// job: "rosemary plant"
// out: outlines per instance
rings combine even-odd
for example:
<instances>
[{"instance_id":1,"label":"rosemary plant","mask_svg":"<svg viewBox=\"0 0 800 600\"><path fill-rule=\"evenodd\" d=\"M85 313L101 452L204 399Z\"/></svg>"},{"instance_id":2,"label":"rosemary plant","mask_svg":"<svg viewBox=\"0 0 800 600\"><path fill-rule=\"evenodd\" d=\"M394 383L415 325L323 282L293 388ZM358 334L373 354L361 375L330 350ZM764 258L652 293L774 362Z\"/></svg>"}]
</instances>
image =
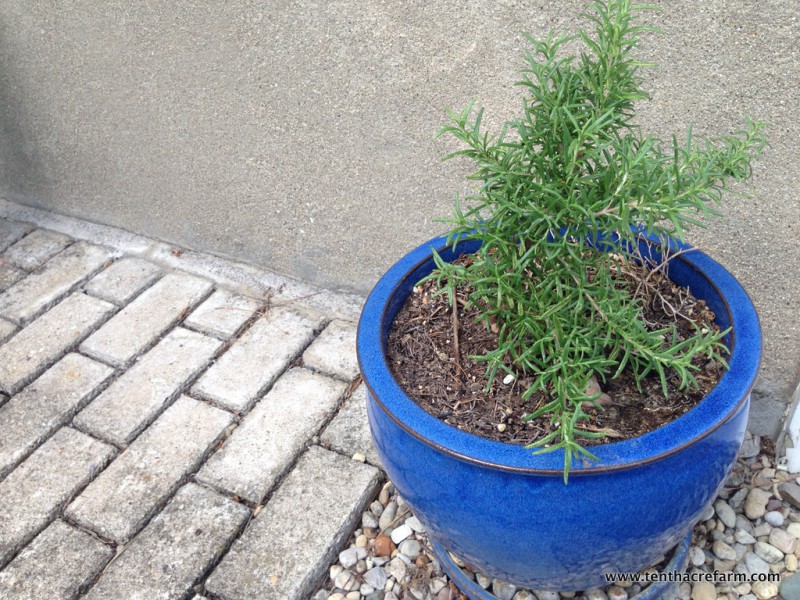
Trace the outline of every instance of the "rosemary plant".
<instances>
[{"instance_id":1,"label":"rosemary plant","mask_svg":"<svg viewBox=\"0 0 800 600\"><path fill-rule=\"evenodd\" d=\"M634 23L634 14L654 7L633 5L627 0L595 0L585 17L594 24L593 34L582 29L575 37L550 34L541 41L528 37L533 46L519 83L526 91L521 118L507 122L497 136L481 131L483 109L475 110L473 102L460 112L448 111L451 121L439 134L453 134L465 147L445 158L464 156L473 160L477 169L468 177L481 183L475 195L467 197L468 208L457 200L449 240L480 239L483 244L468 265L447 263L435 254L437 269L430 275L453 302L454 287L465 285L484 322L498 326L498 349L476 359L487 362L489 386L498 371L526 371L535 381L523 394L525 400L541 388L549 402L529 414L530 419L549 414L552 433L534 443L540 453L563 448L565 483L575 458L595 458L579 441L602 434L582 429L585 402L596 403L599 394L586 393L593 376L603 381L631 368L637 382L653 371L660 377L664 390L670 369L679 376L682 388L695 385L693 357L699 353L723 362L721 333L699 332L679 342L676 330L650 330L643 321L641 302L612 281L612 269L621 262L637 261L637 235L642 230L662 240L681 239L687 226L702 225L702 217L712 215L731 179L744 180L751 176L751 161L764 147L763 124L748 120L744 131L722 138L698 139L690 134L681 144L674 136L669 144L643 134L633 122L635 102L648 97L641 87L639 67L653 66L634 57L641 33L655 28ZM559 47L578 37L586 49L578 56L559 57ZM602 251L590 243L599 237L614 245L613 252Z\"/></svg>"}]
</instances>

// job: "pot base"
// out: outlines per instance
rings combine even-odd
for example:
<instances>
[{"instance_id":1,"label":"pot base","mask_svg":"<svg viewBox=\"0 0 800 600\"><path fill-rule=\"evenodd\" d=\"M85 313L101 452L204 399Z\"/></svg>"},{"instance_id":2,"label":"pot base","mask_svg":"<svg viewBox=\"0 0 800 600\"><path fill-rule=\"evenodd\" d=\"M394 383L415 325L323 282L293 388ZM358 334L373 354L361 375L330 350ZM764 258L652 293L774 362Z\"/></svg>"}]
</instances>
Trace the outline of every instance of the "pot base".
<instances>
[{"instance_id":1,"label":"pot base","mask_svg":"<svg viewBox=\"0 0 800 600\"><path fill-rule=\"evenodd\" d=\"M443 569L452 582L471 600L497 600L497 597L482 588L475 582L469 579L455 563L445 549L435 539L430 539L432 550ZM628 600L674 600L677 596L678 582L662 581L652 583L638 594ZM672 556L662 572L680 574L684 573L688 565L688 551L691 544L692 532L690 531L684 538L672 551Z\"/></svg>"}]
</instances>

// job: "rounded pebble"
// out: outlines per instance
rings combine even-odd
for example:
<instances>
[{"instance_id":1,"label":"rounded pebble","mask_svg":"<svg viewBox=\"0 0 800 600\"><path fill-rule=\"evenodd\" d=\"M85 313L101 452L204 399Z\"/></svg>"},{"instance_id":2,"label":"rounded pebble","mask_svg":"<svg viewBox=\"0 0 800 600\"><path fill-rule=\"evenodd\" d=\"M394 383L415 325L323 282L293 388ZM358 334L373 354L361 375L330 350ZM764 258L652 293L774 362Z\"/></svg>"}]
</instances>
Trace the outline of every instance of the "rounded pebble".
<instances>
[{"instance_id":1,"label":"rounded pebble","mask_svg":"<svg viewBox=\"0 0 800 600\"><path fill-rule=\"evenodd\" d=\"M394 578L398 582L402 582L406 576L408 568L405 562L398 557L391 560L385 568L388 575Z\"/></svg>"},{"instance_id":2,"label":"rounded pebble","mask_svg":"<svg viewBox=\"0 0 800 600\"><path fill-rule=\"evenodd\" d=\"M793 554L797 548L797 539L785 530L776 528L770 532L768 540L770 544L785 554Z\"/></svg>"},{"instance_id":3,"label":"rounded pebble","mask_svg":"<svg viewBox=\"0 0 800 600\"><path fill-rule=\"evenodd\" d=\"M783 515L779 512L774 510L765 513L764 518L765 521L774 527L780 527L784 524L784 519Z\"/></svg>"},{"instance_id":4,"label":"rounded pebble","mask_svg":"<svg viewBox=\"0 0 800 600\"><path fill-rule=\"evenodd\" d=\"M755 553L761 558L768 563L775 563L783 559L784 555L780 550L768 543L758 541L754 546Z\"/></svg>"},{"instance_id":5,"label":"rounded pebble","mask_svg":"<svg viewBox=\"0 0 800 600\"><path fill-rule=\"evenodd\" d=\"M380 534L375 539L373 547L375 555L381 557L386 557L390 556L396 547L390 538L384 534Z\"/></svg>"},{"instance_id":6,"label":"rounded pebble","mask_svg":"<svg viewBox=\"0 0 800 600\"><path fill-rule=\"evenodd\" d=\"M389 502L385 507L379 519L378 524L379 528L383 531L392 525L397 511L397 506L396 502Z\"/></svg>"},{"instance_id":7,"label":"rounded pebble","mask_svg":"<svg viewBox=\"0 0 800 600\"><path fill-rule=\"evenodd\" d=\"M772 494L759 488L754 488L750 490L744 503L745 514L749 519L754 520L763 517L766 512L766 506Z\"/></svg>"},{"instance_id":8,"label":"rounded pebble","mask_svg":"<svg viewBox=\"0 0 800 600\"><path fill-rule=\"evenodd\" d=\"M689 550L689 557L690 561L693 566L702 566L705 562L706 557L704 551L700 548L696 546L691 546Z\"/></svg>"},{"instance_id":9,"label":"rounded pebble","mask_svg":"<svg viewBox=\"0 0 800 600\"><path fill-rule=\"evenodd\" d=\"M394 529L391 534L391 540L396 544L398 544L407 538L413 533L411 528L407 525L403 524Z\"/></svg>"},{"instance_id":10,"label":"rounded pebble","mask_svg":"<svg viewBox=\"0 0 800 600\"><path fill-rule=\"evenodd\" d=\"M420 554L422 550L422 546L417 540L413 539L407 539L402 542L398 548L401 553L409 558L413 560L417 558Z\"/></svg>"},{"instance_id":11,"label":"rounded pebble","mask_svg":"<svg viewBox=\"0 0 800 600\"><path fill-rule=\"evenodd\" d=\"M380 567L374 567L363 574L363 581L377 590L382 590L386 585L388 578L386 571Z\"/></svg>"},{"instance_id":12,"label":"rounded pebble","mask_svg":"<svg viewBox=\"0 0 800 600\"><path fill-rule=\"evenodd\" d=\"M718 500L714 505L715 511L717 516L724 524L728 528L735 528L736 518L734 509L729 506L728 503L723 500Z\"/></svg>"},{"instance_id":13,"label":"rounded pebble","mask_svg":"<svg viewBox=\"0 0 800 600\"><path fill-rule=\"evenodd\" d=\"M608 588L606 592L608 600L628 600L628 594L626 590L621 587L615 585Z\"/></svg>"},{"instance_id":14,"label":"rounded pebble","mask_svg":"<svg viewBox=\"0 0 800 600\"><path fill-rule=\"evenodd\" d=\"M516 586L496 579L492 580L492 594L500 600L512 600L517 590Z\"/></svg>"},{"instance_id":15,"label":"rounded pebble","mask_svg":"<svg viewBox=\"0 0 800 600\"><path fill-rule=\"evenodd\" d=\"M712 546L712 550L715 556L722 560L736 560L736 553L734 549L726 543L720 540L714 542Z\"/></svg>"},{"instance_id":16,"label":"rounded pebble","mask_svg":"<svg viewBox=\"0 0 800 600\"><path fill-rule=\"evenodd\" d=\"M339 561L340 565L346 569L348 569L356 564L358 560L357 552L355 548L349 548L339 553Z\"/></svg>"},{"instance_id":17,"label":"rounded pebble","mask_svg":"<svg viewBox=\"0 0 800 600\"><path fill-rule=\"evenodd\" d=\"M779 591L778 585L774 582L762 581L758 581L752 584L752 593L760 600L768 600L777 596Z\"/></svg>"},{"instance_id":18,"label":"rounded pebble","mask_svg":"<svg viewBox=\"0 0 800 600\"><path fill-rule=\"evenodd\" d=\"M378 519L370 512L365 512L362 517L361 526L365 529L378 529L379 525Z\"/></svg>"},{"instance_id":19,"label":"rounded pebble","mask_svg":"<svg viewBox=\"0 0 800 600\"><path fill-rule=\"evenodd\" d=\"M716 589L713 583L704 581L695 583L692 587L691 600L716 600L717 596Z\"/></svg>"},{"instance_id":20,"label":"rounded pebble","mask_svg":"<svg viewBox=\"0 0 800 600\"><path fill-rule=\"evenodd\" d=\"M790 554L785 557L785 567L787 571L792 572L797 571L798 565L798 558L794 554Z\"/></svg>"},{"instance_id":21,"label":"rounded pebble","mask_svg":"<svg viewBox=\"0 0 800 600\"><path fill-rule=\"evenodd\" d=\"M737 543L744 544L753 544L757 541L751 534L746 531L742 529L737 529L735 533L735 539Z\"/></svg>"},{"instance_id":22,"label":"rounded pebble","mask_svg":"<svg viewBox=\"0 0 800 600\"><path fill-rule=\"evenodd\" d=\"M475 573L475 579L478 585L485 590L488 590L491 583L491 578L481 573Z\"/></svg>"},{"instance_id":23,"label":"rounded pebble","mask_svg":"<svg viewBox=\"0 0 800 600\"><path fill-rule=\"evenodd\" d=\"M348 570L343 570L336 578L334 582L335 586L340 589L348 592L353 590L358 587L359 583L355 574Z\"/></svg>"},{"instance_id":24,"label":"rounded pebble","mask_svg":"<svg viewBox=\"0 0 800 600\"><path fill-rule=\"evenodd\" d=\"M800 574L794 574L782 579L780 586L780 593L786 600L790 600L800 598Z\"/></svg>"}]
</instances>

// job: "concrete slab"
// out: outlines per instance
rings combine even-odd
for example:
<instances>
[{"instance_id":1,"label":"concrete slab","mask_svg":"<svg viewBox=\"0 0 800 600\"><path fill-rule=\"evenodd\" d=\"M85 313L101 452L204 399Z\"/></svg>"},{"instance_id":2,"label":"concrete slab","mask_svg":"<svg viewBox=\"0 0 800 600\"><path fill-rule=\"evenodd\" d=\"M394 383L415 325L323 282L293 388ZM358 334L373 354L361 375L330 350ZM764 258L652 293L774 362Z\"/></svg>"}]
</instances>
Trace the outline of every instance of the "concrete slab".
<instances>
[{"instance_id":1,"label":"concrete slab","mask_svg":"<svg viewBox=\"0 0 800 600\"><path fill-rule=\"evenodd\" d=\"M49 524L61 508L74 494L82 489L96 474L104 468L115 452L114 448L77 431L69 428L62 428L0 483L0 568L7 563L13 554Z\"/></svg>"},{"instance_id":2,"label":"concrete slab","mask_svg":"<svg viewBox=\"0 0 800 600\"><path fill-rule=\"evenodd\" d=\"M119 543L124 543L138 531L180 484L182 477L196 469L232 420L231 414L183 395L147 430L110 465L66 510L66 516Z\"/></svg>"},{"instance_id":3,"label":"concrete slab","mask_svg":"<svg viewBox=\"0 0 800 600\"><path fill-rule=\"evenodd\" d=\"M68 246L73 241L69 236L48 230L39 229L34 231L11 246L3 254L3 258L10 263L19 268L28 271L34 270Z\"/></svg>"},{"instance_id":4,"label":"concrete slab","mask_svg":"<svg viewBox=\"0 0 800 600\"><path fill-rule=\"evenodd\" d=\"M11 469L60 427L68 422L77 411L89 401L95 391L112 376L113 370L109 367L78 354L69 354L53 366L34 382L0 407L0 422L3 428L3 434L0 438L0 480L9 473Z\"/></svg>"},{"instance_id":5,"label":"concrete slab","mask_svg":"<svg viewBox=\"0 0 800 600\"><path fill-rule=\"evenodd\" d=\"M76 292L71 295L25 327L11 340L0 347L0 389L9 394L14 394L81 341L106 320L117 308L110 303ZM0 341L3 337L2 332L3 326L0 322Z\"/></svg>"},{"instance_id":6,"label":"concrete slab","mask_svg":"<svg viewBox=\"0 0 800 600\"><path fill-rule=\"evenodd\" d=\"M180 489L169 503L127 547L84 598L88 600L106 600L112 598L131 600L173 599L178 600L187 597L196 581L209 567L217 561L231 539L245 523L251 511L246 507L200 486L190 483Z\"/></svg>"},{"instance_id":7,"label":"concrete slab","mask_svg":"<svg viewBox=\"0 0 800 600\"><path fill-rule=\"evenodd\" d=\"M356 333L357 327L355 323L339 320L335 320L328 324L318 337L303 354L303 363L307 368L350 381L359 374L356 350Z\"/></svg>"},{"instance_id":8,"label":"concrete slab","mask_svg":"<svg viewBox=\"0 0 800 600\"><path fill-rule=\"evenodd\" d=\"M155 282L162 274L162 269L150 262L135 258L122 258L88 282L85 288L86 293L121 306L127 304L143 290Z\"/></svg>"},{"instance_id":9,"label":"concrete slab","mask_svg":"<svg viewBox=\"0 0 800 600\"><path fill-rule=\"evenodd\" d=\"M236 411L246 411L253 403L303 350L312 339L314 332L321 324L321 320L315 320L288 308L273 308L263 317L254 322L231 347L198 381L193 387L193 393Z\"/></svg>"},{"instance_id":10,"label":"concrete slab","mask_svg":"<svg viewBox=\"0 0 800 600\"><path fill-rule=\"evenodd\" d=\"M223 600L240 600L251 598L266 600L307 600L324 576L332 557L338 552L357 522L364 507L373 497L379 482L379 470L314 446L304 454L261 512L250 524L206 582L206 589Z\"/></svg>"},{"instance_id":11,"label":"concrete slab","mask_svg":"<svg viewBox=\"0 0 800 600\"><path fill-rule=\"evenodd\" d=\"M3 291L10 287L15 283L23 278L27 273L5 261L0 256L0 291Z\"/></svg>"},{"instance_id":12,"label":"concrete slab","mask_svg":"<svg viewBox=\"0 0 800 600\"><path fill-rule=\"evenodd\" d=\"M52 600L58 598L74 598L80 589L91 581L114 554L114 550L89 534L74 528L57 519L33 540L0 574L0 599Z\"/></svg>"},{"instance_id":13,"label":"concrete slab","mask_svg":"<svg viewBox=\"0 0 800 600\"><path fill-rule=\"evenodd\" d=\"M184 317L211 292L213 286L210 282L193 276L180 273L170 273L144 292L81 345L81 351L100 360L116 366L125 365L150 346L164 333Z\"/></svg>"},{"instance_id":14,"label":"concrete slab","mask_svg":"<svg viewBox=\"0 0 800 600\"><path fill-rule=\"evenodd\" d=\"M248 414L219 451L212 456L196 477L200 480L256 503L260 501L320 427L327 416L331 414L345 388L344 383L299 368L291 370L280 378L269 393Z\"/></svg>"},{"instance_id":15,"label":"concrete slab","mask_svg":"<svg viewBox=\"0 0 800 600\"><path fill-rule=\"evenodd\" d=\"M109 250L83 242L77 242L49 261L43 268L32 273L9 288L0 295L0 315L19 324L25 324L40 314L88 277L101 269L110 256Z\"/></svg>"},{"instance_id":16,"label":"concrete slab","mask_svg":"<svg viewBox=\"0 0 800 600\"><path fill-rule=\"evenodd\" d=\"M121 445L127 444L159 414L163 408L179 394L186 384L205 368L221 345L221 341L181 328L177 328L168 334L152 349L143 356L76 417L75 422L77 426L102 438Z\"/></svg>"}]
</instances>

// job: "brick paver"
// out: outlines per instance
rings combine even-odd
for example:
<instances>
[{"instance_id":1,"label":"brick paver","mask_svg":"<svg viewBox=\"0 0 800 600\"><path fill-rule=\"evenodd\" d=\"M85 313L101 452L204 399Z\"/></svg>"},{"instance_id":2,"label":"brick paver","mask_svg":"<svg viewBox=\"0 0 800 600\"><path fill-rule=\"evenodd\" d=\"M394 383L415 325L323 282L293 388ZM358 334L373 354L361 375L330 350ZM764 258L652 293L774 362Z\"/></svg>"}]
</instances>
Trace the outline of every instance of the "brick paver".
<instances>
[{"instance_id":1,"label":"brick paver","mask_svg":"<svg viewBox=\"0 0 800 600\"><path fill-rule=\"evenodd\" d=\"M16 325L6 319L0 318L0 344L1 344L11 337L17 329Z\"/></svg>"},{"instance_id":2,"label":"brick paver","mask_svg":"<svg viewBox=\"0 0 800 600\"><path fill-rule=\"evenodd\" d=\"M103 469L114 453L112 447L70 428L62 428L0 483L0 566L4 565L18 549L46 527L67 500L90 481L97 472Z\"/></svg>"},{"instance_id":3,"label":"brick paver","mask_svg":"<svg viewBox=\"0 0 800 600\"><path fill-rule=\"evenodd\" d=\"M104 301L76 292L45 313L22 330L11 340L0 348L0 389L12 395L88 335L112 313L116 310L115 306ZM2 339L2 328L0 324L0 339Z\"/></svg>"},{"instance_id":4,"label":"brick paver","mask_svg":"<svg viewBox=\"0 0 800 600\"><path fill-rule=\"evenodd\" d=\"M147 348L188 313L211 292L212 284L206 280L182 273L170 273L144 292L112 318L109 322L87 339L81 346L81 351L100 360L118 366L125 365Z\"/></svg>"},{"instance_id":5,"label":"brick paver","mask_svg":"<svg viewBox=\"0 0 800 600\"><path fill-rule=\"evenodd\" d=\"M343 401L343 394L357 373L354 346L358 298L317 289L265 271L192 252L182 254L155 240L27 207L14 213L14 204L0 200L0 211L34 223L0 221L0 598L181 599L306 599L320 586L331 560L359 520L361 510L374 496L381 476L364 417L363 387ZM349 458L357 452L366 455L368 465Z\"/></svg>"},{"instance_id":6,"label":"brick paver","mask_svg":"<svg viewBox=\"0 0 800 600\"><path fill-rule=\"evenodd\" d=\"M362 383L345 403L331 422L321 434L320 439L322 444L347 456L352 456L357 453L362 454L366 457L367 461L376 466L381 466L380 460L372 440L366 410L366 389Z\"/></svg>"},{"instance_id":7,"label":"brick paver","mask_svg":"<svg viewBox=\"0 0 800 600\"><path fill-rule=\"evenodd\" d=\"M315 329L321 325L321 321L285 308L277 308L269 311L266 316L257 320L241 337L199 380L192 391L199 396L213 401L227 408L238 411L247 410L257 398L276 379L311 340Z\"/></svg>"},{"instance_id":8,"label":"brick paver","mask_svg":"<svg viewBox=\"0 0 800 600\"><path fill-rule=\"evenodd\" d=\"M215 441L232 421L231 414L183 395L147 430L110 465L67 509L66 514L76 521L120 543L128 540L152 515L161 503L178 487L181 477L196 469Z\"/></svg>"},{"instance_id":9,"label":"brick paver","mask_svg":"<svg viewBox=\"0 0 800 600\"><path fill-rule=\"evenodd\" d=\"M358 365L356 355L356 324L339 320L333 320L303 354L303 363L307 368L350 381L359 374Z\"/></svg>"},{"instance_id":10,"label":"brick paver","mask_svg":"<svg viewBox=\"0 0 800 600\"><path fill-rule=\"evenodd\" d=\"M222 289L219 289L200 305L185 321L185 325L197 330L227 339L235 335L257 310L262 306L263 302Z\"/></svg>"},{"instance_id":11,"label":"brick paver","mask_svg":"<svg viewBox=\"0 0 800 600\"><path fill-rule=\"evenodd\" d=\"M70 237L56 232L45 230L36 230L12 245L3 254L3 258L15 266L28 271L34 270L68 246L73 241Z\"/></svg>"},{"instance_id":12,"label":"brick paver","mask_svg":"<svg viewBox=\"0 0 800 600\"><path fill-rule=\"evenodd\" d=\"M169 504L128 546L85 597L89 600L123 599L128 600L179 599L186 598L196 580L217 560L229 541L243 525L251 512L246 507L200 486L190 483L179 490Z\"/></svg>"},{"instance_id":13,"label":"brick paver","mask_svg":"<svg viewBox=\"0 0 800 600\"><path fill-rule=\"evenodd\" d=\"M293 460L295 456L320 427L323 421L334 409L345 388L344 383L298 368L290 371L278 380L273 388L243 420L219 452L215 454L198 474L198 480L214 485L253 502L259 502Z\"/></svg>"},{"instance_id":14,"label":"brick paver","mask_svg":"<svg viewBox=\"0 0 800 600\"><path fill-rule=\"evenodd\" d=\"M44 373L41 377L0 407L0 423L3 427L3 433L0 437L0 478L4 477L15 465L65 423L88 401L94 391L110 378L113 372L112 368L77 354L69 354Z\"/></svg>"},{"instance_id":15,"label":"brick paver","mask_svg":"<svg viewBox=\"0 0 800 600\"><path fill-rule=\"evenodd\" d=\"M4 261L4 259L0 256L0 292L5 290L10 287L25 276L26 272Z\"/></svg>"},{"instance_id":16,"label":"brick paver","mask_svg":"<svg viewBox=\"0 0 800 600\"><path fill-rule=\"evenodd\" d=\"M379 481L379 471L375 468L346 458L318 447L311 447L300 459L297 465L286 478L262 511L251 523L206 582L206 589L224 600L245 600L253 598L264 600L307 600L322 577L331 559L350 534L364 507L374 495Z\"/></svg>"},{"instance_id":17,"label":"brick paver","mask_svg":"<svg viewBox=\"0 0 800 600\"><path fill-rule=\"evenodd\" d=\"M111 255L107 249L84 242L77 242L50 260L40 269L30 274L0 294L0 315L19 324L24 324L34 318L93 273L100 270Z\"/></svg>"},{"instance_id":18,"label":"brick paver","mask_svg":"<svg viewBox=\"0 0 800 600\"><path fill-rule=\"evenodd\" d=\"M47 600L73 598L80 588L90 582L114 554L114 550L90 534L74 528L61 521L57 520L36 537L0 574L0 598L34 600Z\"/></svg>"},{"instance_id":19,"label":"brick paver","mask_svg":"<svg viewBox=\"0 0 800 600\"><path fill-rule=\"evenodd\" d=\"M2 252L15 243L26 234L34 229L33 225L14 221L0 220L0 252Z\"/></svg>"},{"instance_id":20,"label":"brick paver","mask_svg":"<svg viewBox=\"0 0 800 600\"><path fill-rule=\"evenodd\" d=\"M154 419L164 406L178 395L186 383L203 370L222 343L202 334L177 327L147 353L75 418L77 427L118 444L126 444Z\"/></svg>"},{"instance_id":21,"label":"brick paver","mask_svg":"<svg viewBox=\"0 0 800 600\"><path fill-rule=\"evenodd\" d=\"M163 272L157 265L138 258L123 258L112 265L89 281L85 288L86 293L121 306L129 302L143 290L157 280Z\"/></svg>"}]
</instances>

